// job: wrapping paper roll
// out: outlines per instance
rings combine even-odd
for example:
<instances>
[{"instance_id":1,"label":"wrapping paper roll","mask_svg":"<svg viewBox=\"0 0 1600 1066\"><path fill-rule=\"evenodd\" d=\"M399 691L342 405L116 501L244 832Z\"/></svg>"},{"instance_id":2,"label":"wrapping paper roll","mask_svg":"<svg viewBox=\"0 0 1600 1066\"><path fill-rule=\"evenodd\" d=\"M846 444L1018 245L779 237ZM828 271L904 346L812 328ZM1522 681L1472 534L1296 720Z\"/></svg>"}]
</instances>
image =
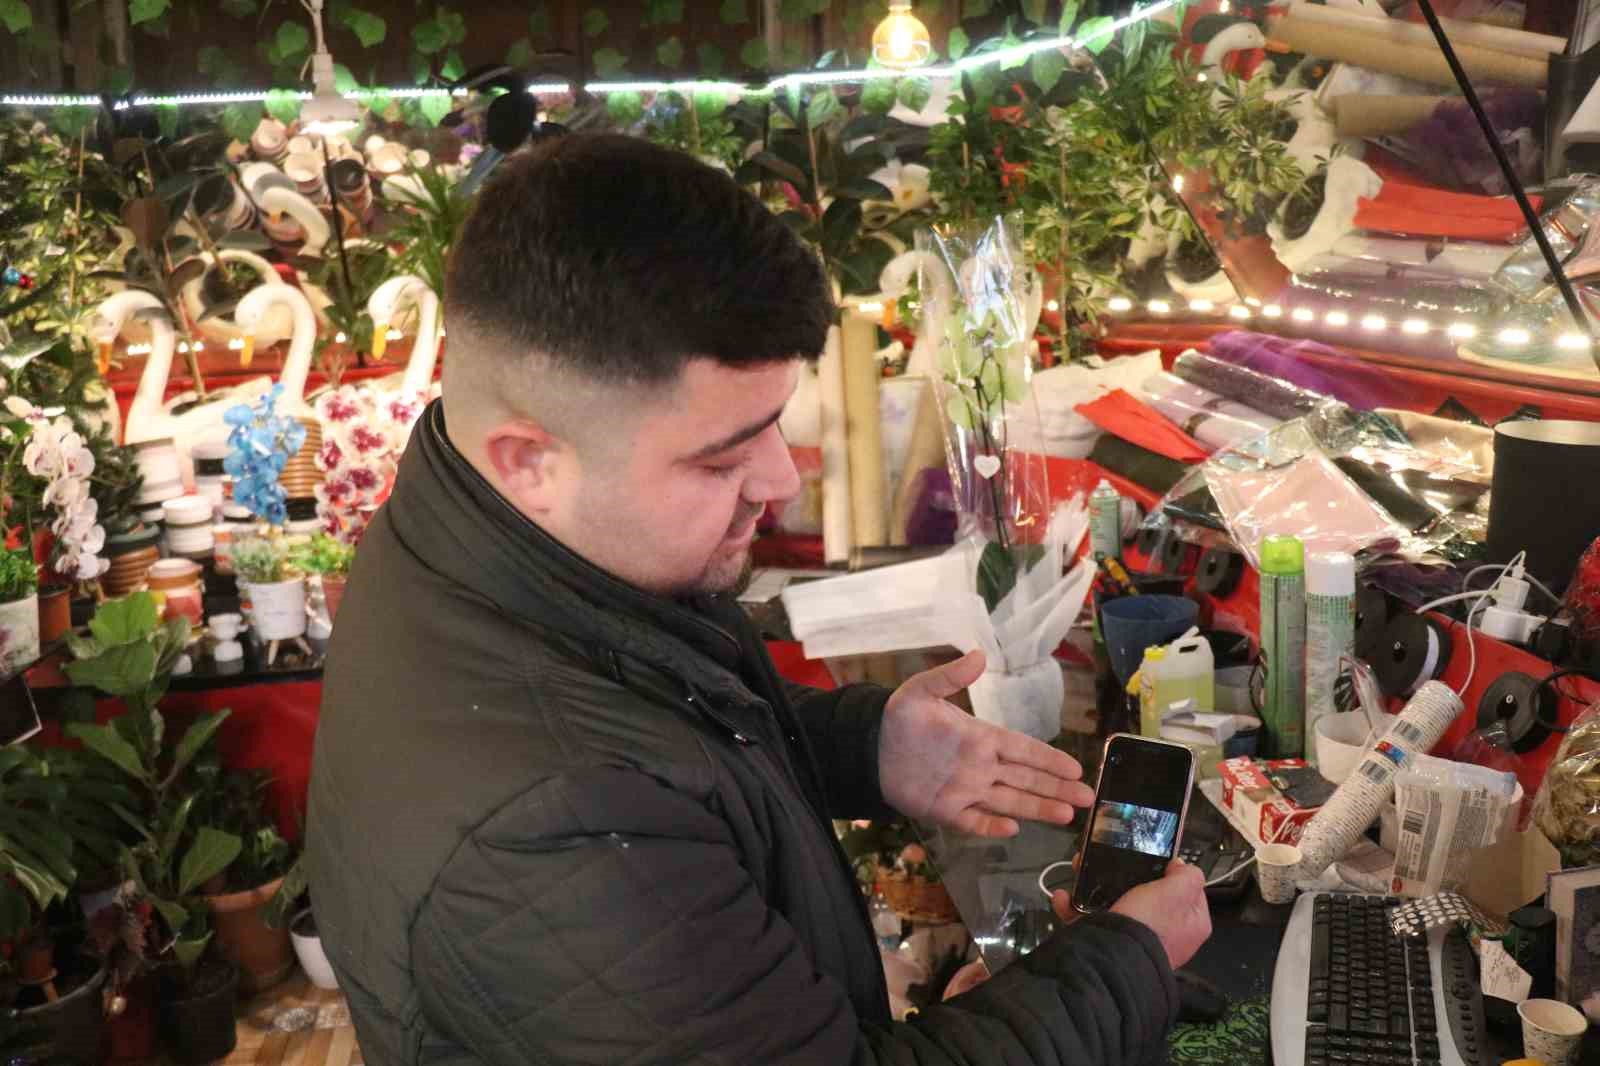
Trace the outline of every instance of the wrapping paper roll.
<instances>
[{"instance_id":1,"label":"wrapping paper roll","mask_svg":"<svg viewBox=\"0 0 1600 1066\"><path fill-rule=\"evenodd\" d=\"M1264 374L1189 350L1174 361L1173 373L1183 380L1278 419L1289 420L1311 413L1324 401L1325 397Z\"/></svg>"},{"instance_id":2,"label":"wrapping paper roll","mask_svg":"<svg viewBox=\"0 0 1600 1066\"><path fill-rule=\"evenodd\" d=\"M1303 858L1295 876L1302 882L1315 879L1354 845L1395 794L1394 777L1406 760L1435 746L1464 707L1458 695L1439 681L1428 681L1413 696L1376 745L1310 821L1298 842Z\"/></svg>"},{"instance_id":3,"label":"wrapping paper roll","mask_svg":"<svg viewBox=\"0 0 1600 1066\"><path fill-rule=\"evenodd\" d=\"M851 526L851 547L880 547L888 544L886 488L879 389L882 378L876 354L876 320L848 306L842 313L841 337L848 460Z\"/></svg>"},{"instance_id":4,"label":"wrapping paper roll","mask_svg":"<svg viewBox=\"0 0 1600 1066\"><path fill-rule=\"evenodd\" d=\"M917 499L918 486L922 481L921 472L929 468L942 468L945 463L943 437L935 390L931 382L924 380L922 393L894 500L890 524L891 545L902 546L908 544L908 528Z\"/></svg>"},{"instance_id":5,"label":"wrapping paper roll","mask_svg":"<svg viewBox=\"0 0 1600 1066\"><path fill-rule=\"evenodd\" d=\"M1177 424L1193 437L1214 450L1223 450L1260 436L1281 423L1277 420L1163 371L1147 379L1139 388L1143 398L1154 408Z\"/></svg>"},{"instance_id":6,"label":"wrapping paper roll","mask_svg":"<svg viewBox=\"0 0 1600 1066\"><path fill-rule=\"evenodd\" d=\"M849 465L844 365L840 329L831 326L818 367L820 393L824 558L829 567L848 565L852 544L851 488Z\"/></svg>"},{"instance_id":7,"label":"wrapping paper roll","mask_svg":"<svg viewBox=\"0 0 1600 1066\"><path fill-rule=\"evenodd\" d=\"M1540 59L1565 52L1567 45L1565 38L1452 18L1441 18L1439 22L1453 45L1466 44L1533 59ZM1330 5L1296 6L1294 13L1296 18L1383 36L1387 40L1435 48L1437 44L1426 24L1388 17L1380 10L1363 7L1337 7Z\"/></svg>"},{"instance_id":8,"label":"wrapping paper roll","mask_svg":"<svg viewBox=\"0 0 1600 1066\"><path fill-rule=\"evenodd\" d=\"M1430 116L1438 104L1450 98L1441 95L1415 96L1384 94L1346 94L1333 98L1332 105L1337 132L1342 137L1370 137L1402 133L1412 128Z\"/></svg>"},{"instance_id":9,"label":"wrapping paper roll","mask_svg":"<svg viewBox=\"0 0 1600 1066\"><path fill-rule=\"evenodd\" d=\"M1183 464L1107 433L1102 436L1088 457L1090 461L1146 489L1164 495L1181 479L1188 468Z\"/></svg>"},{"instance_id":10,"label":"wrapping paper roll","mask_svg":"<svg viewBox=\"0 0 1600 1066\"><path fill-rule=\"evenodd\" d=\"M1361 25L1333 26L1305 18L1296 7L1295 13L1281 18L1271 25L1270 36L1293 51L1357 65L1434 86L1451 87L1456 83L1445 58L1429 36L1427 45L1393 38L1390 24L1364 20ZM1500 84L1541 90L1547 82L1548 58L1531 58L1474 45L1458 44L1454 51L1475 84Z\"/></svg>"}]
</instances>

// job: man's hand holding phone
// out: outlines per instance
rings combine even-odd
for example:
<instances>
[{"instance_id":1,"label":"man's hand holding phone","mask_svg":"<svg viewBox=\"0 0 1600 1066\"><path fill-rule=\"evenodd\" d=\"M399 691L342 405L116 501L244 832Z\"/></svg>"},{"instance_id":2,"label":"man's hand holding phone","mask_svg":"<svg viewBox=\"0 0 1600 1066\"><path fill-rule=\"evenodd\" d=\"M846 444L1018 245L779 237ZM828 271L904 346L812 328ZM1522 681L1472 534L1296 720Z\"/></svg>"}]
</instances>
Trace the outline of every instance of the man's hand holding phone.
<instances>
[{"instance_id":1,"label":"man's hand holding phone","mask_svg":"<svg viewBox=\"0 0 1600 1066\"><path fill-rule=\"evenodd\" d=\"M1108 909L1140 922L1156 933L1166 951L1171 966L1174 970L1186 964L1210 936L1212 929L1203 875L1198 869L1179 860L1172 860L1162 878L1141 884L1128 891ZM1073 908L1066 891L1056 891L1052 897L1052 905L1058 917L1068 922L1081 918L1082 914Z\"/></svg>"}]
</instances>

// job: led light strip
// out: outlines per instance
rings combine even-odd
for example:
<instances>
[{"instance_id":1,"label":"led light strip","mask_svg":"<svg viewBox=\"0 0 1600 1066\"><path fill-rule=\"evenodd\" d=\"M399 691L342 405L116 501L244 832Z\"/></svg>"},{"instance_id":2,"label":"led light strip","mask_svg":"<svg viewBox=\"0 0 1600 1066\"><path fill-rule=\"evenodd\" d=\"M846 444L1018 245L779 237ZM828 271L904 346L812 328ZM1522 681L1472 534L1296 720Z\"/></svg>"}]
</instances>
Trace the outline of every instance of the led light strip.
<instances>
[{"instance_id":1,"label":"led light strip","mask_svg":"<svg viewBox=\"0 0 1600 1066\"><path fill-rule=\"evenodd\" d=\"M1318 315L1314 309L1305 306L1288 309L1276 304L1254 307L1244 303L1235 303L1227 307L1227 314L1234 319L1248 320L1258 313L1269 319L1278 319L1286 315L1299 323L1308 324L1316 322ZM1495 337L1500 344L1514 346L1529 345L1539 338L1525 328L1509 327L1496 332ZM1429 334L1439 327L1424 318L1409 317L1398 323L1396 328L1407 335L1420 336ZM1367 313L1354 320L1361 330L1374 333L1384 332L1394 325L1383 314ZM1481 332L1478 325L1458 320L1442 330L1450 339L1461 341L1473 339ZM1568 332L1555 336L1553 343L1566 350L1586 350L1594 343L1582 333ZM1345 328L1352 325L1352 313L1342 310L1330 310L1322 316L1322 323L1333 328ZM1145 303L1144 310L1153 317L1165 317L1174 311L1173 305L1166 299L1152 299ZM1134 310L1134 302L1126 297L1114 297L1107 301L1108 310L1114 314L1126 314ZM1210 300L1198 299L1189 301L1188 311L1211 315L1220 309Z\"/></svg>"},{"instance_id":2,"label":"led light strip","mask_svg":"<svg viewBox=\"0 0 1600 1066\"><path fill-rule=\"evenodd\" d=\"M593 94L628 92L723 92L738 95L761 95L804 85L852 84L908 76L932 78L955 76L984 66L1024 60L1035 54L1061 48L1085 48L1088 44L1113 37L1118 31L1178 6L1183 0L1166 0L1112 22L1088 38L1056 36L966 57L952 63L907 70L883 68L843 71L818 71L780 75L760 88L734 82L698 80L670 81L603 81L588 83L583 88ZM224 104L265 101L269 95L265 90L147 96L143 94L116 106L120 110L128 107ZM0 94L0 106L34 108L99 106L100 97L83 95ZM378 94L401 99L465 94L465 90L426 88L398 88L354 91L342 95L357 100ZM536 83L527 88L534 95L562 95L572 90L568 83ZM297 99L310 100L310 92L292 90Z\"/></svg>"}]
</instances>

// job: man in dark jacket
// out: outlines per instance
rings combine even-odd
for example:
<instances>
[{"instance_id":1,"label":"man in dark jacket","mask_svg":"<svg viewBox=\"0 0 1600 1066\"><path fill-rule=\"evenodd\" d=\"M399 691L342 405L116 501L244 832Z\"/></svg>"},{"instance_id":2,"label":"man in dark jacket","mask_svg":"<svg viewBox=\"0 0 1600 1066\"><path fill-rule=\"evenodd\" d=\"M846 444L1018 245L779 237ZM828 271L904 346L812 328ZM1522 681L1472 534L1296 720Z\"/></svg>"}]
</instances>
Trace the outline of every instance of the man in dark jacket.
<instances>
[{"instance_id":1,"label":"man in dark jacket","mask_svg":"<svg viewBox=\"0 0 1600 1066\"><path fill-rule=\"evenodd\" d=\"M803 361L821 350L832 306L817 259L735 182L690 158L623 136L573 135L509 160L487 187L453 250L445 302L450 341L443 396L418 423L391 497L364 538L330 655L312 779L307 859L320 930L350 1007L369 1064L679 1063L756 1064L1021 1063L1132 1066L1159 1054L1177 1000L1172 973L1210 932L1199 876L1184 867L1065 930L1007 971L905 1024L891 1021L875 938L828 819L904 813L976 833L1010 836L1022 817L1064 823L1093 797L1069 756L966 715L946 701L982 673L978 654L913 679L893 693L863 685L825 694L785 684L729 596L746 572L756 520L769 502L793 496L799 483L777 424Z\"/></svg>"}]
</instances>

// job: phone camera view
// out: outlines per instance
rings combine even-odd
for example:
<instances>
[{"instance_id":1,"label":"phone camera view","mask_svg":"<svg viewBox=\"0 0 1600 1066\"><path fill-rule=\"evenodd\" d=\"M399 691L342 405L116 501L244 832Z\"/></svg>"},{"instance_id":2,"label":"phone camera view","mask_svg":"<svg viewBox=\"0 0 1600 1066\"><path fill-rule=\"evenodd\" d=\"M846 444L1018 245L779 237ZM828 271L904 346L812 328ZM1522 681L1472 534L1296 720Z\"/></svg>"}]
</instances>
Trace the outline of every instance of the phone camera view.
<instances>
[{"instance_id":1,"label":"phone camera view","mask_svg":"<svg viewBox=\"0 0 1600 1066\"><path fill-rule=\"evenodd\" d=\"M1178 811L1166 811L1129 803L1100 801L1096 812L1091 839L1094 843L1162 858L1171 858L1176 845L1179 823Z\"/></svg>"}]
</instances>

